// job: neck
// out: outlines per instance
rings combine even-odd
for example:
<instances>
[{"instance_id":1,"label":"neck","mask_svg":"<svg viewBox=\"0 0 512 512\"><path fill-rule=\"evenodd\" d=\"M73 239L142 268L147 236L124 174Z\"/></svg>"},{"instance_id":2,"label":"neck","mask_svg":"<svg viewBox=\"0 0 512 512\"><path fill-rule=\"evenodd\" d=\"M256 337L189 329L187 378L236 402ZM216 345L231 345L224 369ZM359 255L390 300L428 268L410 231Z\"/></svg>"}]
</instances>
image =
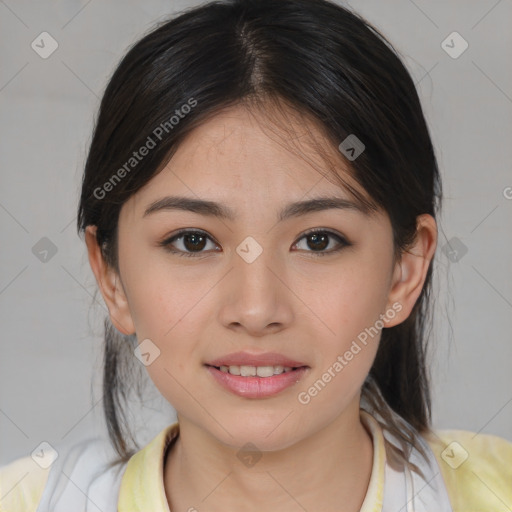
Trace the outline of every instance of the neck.
<instances>
[{"instance_id":1,"label":"neck","mask_svg":"<svg viewBox=\"0 0 512 512\"><path fill-rule=\"evenodd\" d=\"M373 449L371 437L361 422L358 408L343 414L321 430L293 445L281 450L263 453L256 463L245 466L236 458L238 450L220 443L209 434L184 418L179 419L180 435L166 455L164 474L164 485L171 512L183 510L206 510L213 512L237 509L253 512L276 508L283 511L316 510L328 510L359 511L364 500L370 479L373 460Z\"/></svg>"}]
</instances>

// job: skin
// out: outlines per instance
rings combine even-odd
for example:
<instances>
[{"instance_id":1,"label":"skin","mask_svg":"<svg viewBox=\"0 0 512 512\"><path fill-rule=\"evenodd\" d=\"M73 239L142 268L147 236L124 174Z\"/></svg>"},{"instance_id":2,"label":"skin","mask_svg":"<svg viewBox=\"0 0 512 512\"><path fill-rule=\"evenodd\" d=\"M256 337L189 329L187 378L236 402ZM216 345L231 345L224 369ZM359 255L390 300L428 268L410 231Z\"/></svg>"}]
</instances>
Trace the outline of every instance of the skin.
<instances>
[{"instance_id":1,"label":"skin","mask_svg":"<svg viewBox=\"0 0 512 512\"><path fill-rule=\"evenodd\" d=\"M389 219L383 211L372 217L350 210L328 209L277 223L277 214L287 203L330 194L351 199L347 192L321 175L311 163L323 164L307 142L303 125L294 124L303 157L285 149L282 140L261 129L268 122L263 115L238 106L217 115L190 134L164 169L123 205L119 219L119 274L105 264L96 242L94 225L85 230L90 263L116 329L125 334L136 333L139 342L149 337L161 353L146 369L158 389L177 411L181 434L165 460L164 485L170 508L174 511L201 510L287 511L328 510L358 511L365 497L371 473L373 452L372 439L359 419L360 390L373 362L380 338L380 332L307 405L299 402L296 395L312 386L361 333L398 302L402 308L385 327L401 324L409 315L421 291L437 242L437 226L431 215L419 216L416 244L397 262L393 258L392 230ZM254 353L277 352L309 365L308 373L297 383L273 397L262 399L241 398L221 388L205 368L203 363L241 349ZM144 211L153 201L172 194L217 201L237 211L234 222L183 211L162 211L143 218ZM179 257L157 244L182 228L204 230L210 237L198 257ZM320 257L303 233L312 228L324 228L339 234L352 244ZM264 250L251 264L240 257L235 249L248 236L252 236ZM263 455L255 465L247 468L237 456L240 448L251 441ZM332 236L323 253L340 246ZM175 249L189 250L182 239L174 242ZM314 125L307 128L321 138ZM339 171L349 178L346 166Z\"/></svg>"}]
</instances>

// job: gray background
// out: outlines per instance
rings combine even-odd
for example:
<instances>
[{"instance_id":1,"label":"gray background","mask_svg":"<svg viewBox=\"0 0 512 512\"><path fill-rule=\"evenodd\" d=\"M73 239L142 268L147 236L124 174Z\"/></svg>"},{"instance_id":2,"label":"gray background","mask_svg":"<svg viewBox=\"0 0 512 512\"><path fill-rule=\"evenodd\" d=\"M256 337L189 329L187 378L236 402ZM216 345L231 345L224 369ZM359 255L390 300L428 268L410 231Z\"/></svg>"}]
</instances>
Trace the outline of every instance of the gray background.
<instances>
[{"instance_id":1,"label":"gray background","mask_svg":"<svg viewBox=\"0 0 512 512\"><path fill-rule=\"evenodd\" d=\"M105 431L101 408L101 369L102 320L107 310L100 295L93 301L96 285L87 260L85 245L76 234L75 220L81 175L93 122L106 81L126 49L157 20L197 2L147 1L0 1L0 221L1 231L0 274L0 318L2 330L0 365L0 464L28 454L43 440L51 443L74 442ZM445 187L444 212L440 219L435 284L437 319L432 333L434 428L454 428L495 434L512 440L512 314L512 188L512 107L511 34L512 5L511 1L478 1L362 0L349 4L384 32L401 53L418 87L437 153ZM133 420L144 443L174 419L173 411L150 383L143 411L133 405ZM30 45L45 30L58 42L58 48L47 60L40 57ZM440 44L456 30L470 45L458 58L452 58ZM43 237L50 239L57 252L44 262L36 256ZM461 48L460 41L447 39L454 52ZM448 258L445 246L458 251Z\"/></svg>"}]
</instances>

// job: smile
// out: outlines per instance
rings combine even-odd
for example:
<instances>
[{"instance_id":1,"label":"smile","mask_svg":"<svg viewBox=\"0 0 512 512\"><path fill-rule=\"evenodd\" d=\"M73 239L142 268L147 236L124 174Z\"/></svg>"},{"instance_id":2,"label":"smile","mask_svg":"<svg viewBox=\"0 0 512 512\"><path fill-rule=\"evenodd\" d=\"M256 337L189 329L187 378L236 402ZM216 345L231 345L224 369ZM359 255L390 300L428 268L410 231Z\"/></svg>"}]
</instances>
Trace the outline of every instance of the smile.
<instances>
[{"instance_id":1,"label":"smile","mask_svg":"<svg viewBox=\"0 0 512 512\"><path fill-rule=\"evenodd\" d=\"M214 380L225 389L236 395L246 398L267 398L275 395L299 382L310 368L306 366L296 367L285 367L280 365L272 366L250 366L246 365L238 366L234 365L230 366L222 366L218 367L209 365L204 365Z\"/></svg>"},{"instance_id":2,"label":"smile","mask_svg":"<svg viewBox=\"0 0 512 512\"><path fill-rule=\"evenodd\" d=\"M291 367L285 367L281 365L271 366L256 366L244 365L240 366L236 365L226 366L222 365L222 366L216 368L225 373L230 373L231 375L235 375L245 377L252 377L256 376L261 377L270 377L274 375L278 375L283 373L292 371L294 369Z\"/></svg>"}]
</instances>

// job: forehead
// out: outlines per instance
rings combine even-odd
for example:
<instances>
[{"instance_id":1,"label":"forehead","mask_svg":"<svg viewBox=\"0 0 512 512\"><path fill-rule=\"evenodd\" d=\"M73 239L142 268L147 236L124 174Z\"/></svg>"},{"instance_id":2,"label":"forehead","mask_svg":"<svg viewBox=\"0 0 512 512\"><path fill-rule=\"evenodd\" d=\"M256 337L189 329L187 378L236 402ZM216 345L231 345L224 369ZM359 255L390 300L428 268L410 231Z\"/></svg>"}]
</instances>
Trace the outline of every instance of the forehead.
<instances>
[{"instance_id":1,"label":"forehead","mask_svg":"<svg viewBox=\"0 0 512 512\"><path fill-rule=\"evenodd\" d=\"M244 176L249 179L265 177L278 180L284 173L302 183L317 182L322 175L318 172L327 168L325 156L330 156L331 160L336 160L338 169L348 176L351 170L343 164L340 155L335 155L332 146L321 132L318 125L298 113L288 109L271 112L271 107L255 109L242 105L238 105L217 114L195 129L180 146L168 166L172 168L188 168L194 170L200 165L202 175L207 174L212 168L216 175Z\"/></svg>"},{"instance_id":2,"label":"forehead","mask_svg":"<svg viewBox=\"0 0 512 512\"><path fill-rule=\"evenodd\" d=\"M318 125L293 111L274 111L249 109L241 104L218 113L197 127L182 141L168 164L137 193L131 198L132 208L136 208L138 216L143 215L147 203L169 193L173 193L200 198L211 198L226 203L236 200L249 200L256 204L287 203L292 199L296 200L328 195L354 200L350 193L335 180L329 167L329 163L336 165L336 173L341 176L365 197L370 198L351 176L351 170L327 139Z\"/></svg>"}]
</instances>

